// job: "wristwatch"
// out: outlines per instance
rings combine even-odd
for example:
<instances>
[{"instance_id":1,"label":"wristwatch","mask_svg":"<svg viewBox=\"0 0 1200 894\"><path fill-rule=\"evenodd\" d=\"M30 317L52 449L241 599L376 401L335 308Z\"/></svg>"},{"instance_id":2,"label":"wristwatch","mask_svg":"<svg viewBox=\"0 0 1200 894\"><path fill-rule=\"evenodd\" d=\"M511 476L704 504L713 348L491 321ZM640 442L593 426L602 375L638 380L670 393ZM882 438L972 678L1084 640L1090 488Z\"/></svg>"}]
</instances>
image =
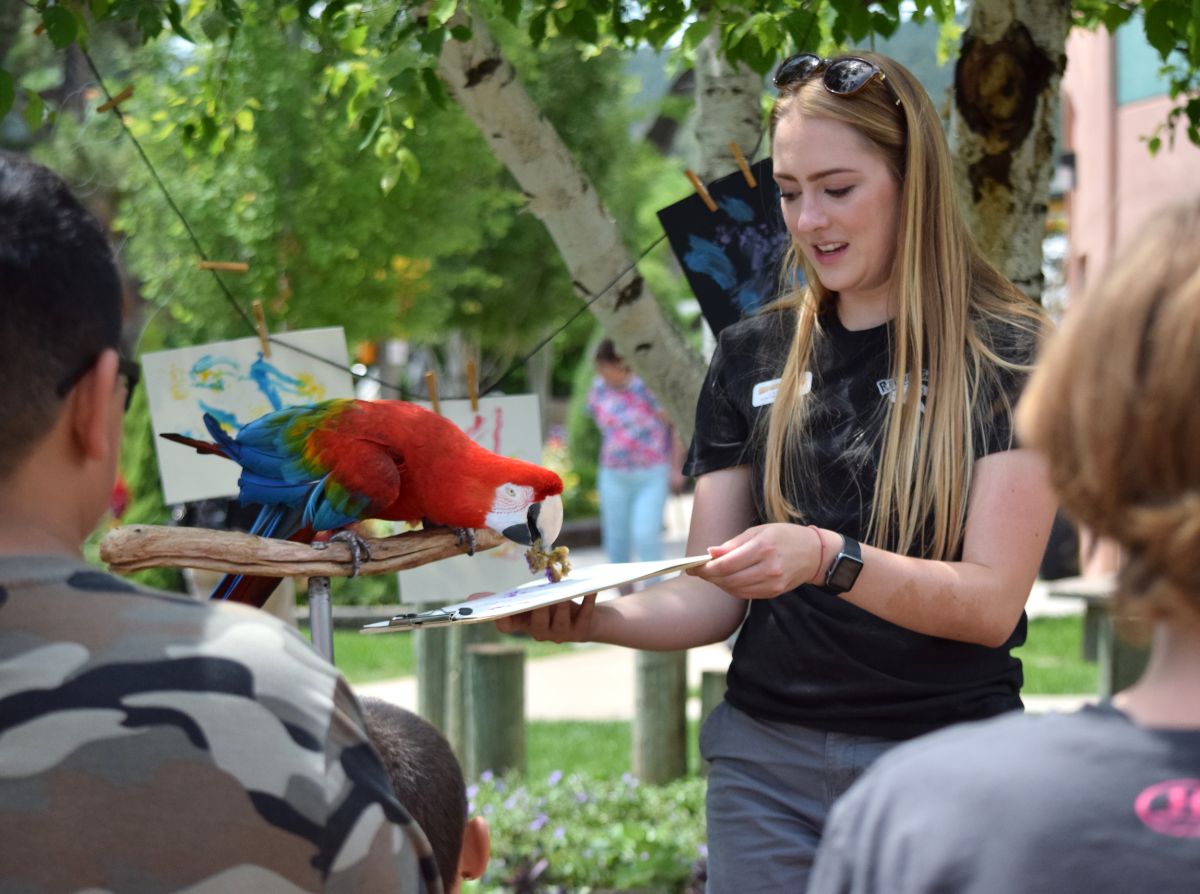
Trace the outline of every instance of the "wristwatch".
<instances>
[{"instance_id":1,"label":"wristwatch","mask_svg":"<svg viewBox=\"0 0 1200 894\"><path fill-rule=\"evenodd\" d=\"M852 588L863 566L860 545L856 540L843 535L843 545L832 561L825 578L825 588L836 594L844 593Z\"/></svg>"}]
</instances>

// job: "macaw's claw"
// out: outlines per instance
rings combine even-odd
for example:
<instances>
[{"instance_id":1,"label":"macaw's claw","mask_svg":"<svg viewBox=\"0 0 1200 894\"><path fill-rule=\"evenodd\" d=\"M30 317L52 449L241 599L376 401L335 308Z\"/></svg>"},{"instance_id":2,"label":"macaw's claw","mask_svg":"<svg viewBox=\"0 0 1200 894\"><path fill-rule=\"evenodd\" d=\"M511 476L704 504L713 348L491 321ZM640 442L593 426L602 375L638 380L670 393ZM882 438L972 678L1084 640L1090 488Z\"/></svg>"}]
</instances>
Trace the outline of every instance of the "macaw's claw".
<instances>
[{"instance_id":1,"label":"macaw's claw","mask_svg":"<svg viewBox=\"0 0 1200 894\"><path fill-rule=\"evenodd\" d=\"M365 540L350 530L343 530L329 537L327 542L313 542L312 547L319 549L325 549L328 542L341 542L346 543L350 550L351 554L352 569L350 577L356 577L362 563L371 559L370 550Z\"/></svg>"},{"instance_id":2,"label":"macaw's claw","mask_svg":"<svg viewBox=\"0 0 1200 894\"><path fill-rule=\"evenodd\" d=\"M473 529L467 528L455 528L456 542L458 546L467 545L467 555L474 556L477 546L476 536Z\"/></svg>"}]
</instances>

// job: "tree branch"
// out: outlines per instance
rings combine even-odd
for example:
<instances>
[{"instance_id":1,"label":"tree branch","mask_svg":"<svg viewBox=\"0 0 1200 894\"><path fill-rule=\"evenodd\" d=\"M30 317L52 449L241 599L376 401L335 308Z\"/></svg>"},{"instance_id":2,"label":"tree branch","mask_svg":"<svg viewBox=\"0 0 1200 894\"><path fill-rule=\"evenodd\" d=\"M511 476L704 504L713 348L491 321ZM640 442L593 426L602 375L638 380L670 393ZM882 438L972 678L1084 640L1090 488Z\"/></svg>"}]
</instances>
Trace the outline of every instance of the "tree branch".
<instances>
[{"instance_id":1,"label":"tree branch","mask_svg":"<svg viewBox=\"0 0 1200 894\"><path fill-rule=\"evenodd\" d=\"M100 556L113 572L122 574L154 567L190 567L228 573L278 577L351 576L352 567L350 547L343 542L329 542L323 550L304 543L262 537L236 532L194 528L145 525L128 525L113 530L100 541ZM467 552L466 544L459 544L455 533L447 528L409 532L382 539L366 539L372 558L360 565L359 575L387 573L415 567ZM504 542L504 538L490 529L477 529L475 533L478 552L491 549Z\"/></svg>"}]
</instances>

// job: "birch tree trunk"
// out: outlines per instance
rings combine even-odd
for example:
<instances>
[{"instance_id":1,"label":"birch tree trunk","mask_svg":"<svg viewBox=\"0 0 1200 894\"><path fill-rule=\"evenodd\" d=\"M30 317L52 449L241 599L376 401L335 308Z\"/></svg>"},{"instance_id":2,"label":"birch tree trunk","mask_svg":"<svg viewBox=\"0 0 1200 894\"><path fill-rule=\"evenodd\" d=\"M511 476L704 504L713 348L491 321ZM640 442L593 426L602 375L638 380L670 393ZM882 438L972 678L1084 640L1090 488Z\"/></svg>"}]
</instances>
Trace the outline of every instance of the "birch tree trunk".
<instances>
[{"instance_id":1,"label":"birch tree trunk","mask_svg":"<svg viewBox=\"0 0 1200 894\"><path fill-rule=\"evenodd\" d=\"M733 66L718 53L718 28L714 28L697 49L694 67L696 108L695 133L699 148L698 175L707 182L737 170L737 165L729 144L735 142L749 161L753 162L755 153L759 150L764 126L761 102L764 79L743 65Z\"/></svg>"},{"instance_id":2,"label":"birch tree trunk","mask_svg":"<svg viewBox=\"0 0 1200 894\"><path fill-rule=\"evenodd\" d=\"M1060 81L1066 65L1066 38L1070 25L1070 3L1065 0L974 0L956 66L952 127L956 179L970 228L986 254L1021 290L1040 303L1043 287L1042 246L1054 159L1055 128L1060 108Z\"/></svg>"},{"instance_id":3,"label":"birch tree trunk","mask_svg":"<svg viewBox=\"0 0 1200 894\"><path fill-rule=\"evenodd\" d=\"M480 18L471 20L472 37L465 42L447 41L441 53L438 70L456 101L481 132L496 155L511 172L526 195L529 209L543 222L559 250L582 301L618 282L590 307L625 358L659 398L683 437L690 438L696 401L704 373L704 363L665 314L645 284L595 190L553 128L537 108Z\"/></svg>"}]
</instances>

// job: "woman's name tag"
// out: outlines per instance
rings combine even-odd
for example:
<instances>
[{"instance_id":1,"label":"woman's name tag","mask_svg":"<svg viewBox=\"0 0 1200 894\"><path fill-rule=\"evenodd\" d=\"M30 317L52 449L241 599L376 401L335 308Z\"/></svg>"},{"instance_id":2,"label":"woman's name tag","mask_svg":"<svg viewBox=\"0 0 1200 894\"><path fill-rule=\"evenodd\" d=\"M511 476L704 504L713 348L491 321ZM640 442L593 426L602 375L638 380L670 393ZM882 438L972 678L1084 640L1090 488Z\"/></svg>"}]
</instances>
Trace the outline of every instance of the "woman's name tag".
<instances>
[{"instance_id":1,"label":"woman's name tag","mask_svg":"<svg viewBox=\"0 0 1200 894\"><path fill-rule=\"evenodd\" d=\"M774 404L777 396L780 378L756 383L752 389L752 407L758 407ZM800 394L807 394L812 389L812 374L809 370L805 375Z\"/></svg>"}]
</instances>

